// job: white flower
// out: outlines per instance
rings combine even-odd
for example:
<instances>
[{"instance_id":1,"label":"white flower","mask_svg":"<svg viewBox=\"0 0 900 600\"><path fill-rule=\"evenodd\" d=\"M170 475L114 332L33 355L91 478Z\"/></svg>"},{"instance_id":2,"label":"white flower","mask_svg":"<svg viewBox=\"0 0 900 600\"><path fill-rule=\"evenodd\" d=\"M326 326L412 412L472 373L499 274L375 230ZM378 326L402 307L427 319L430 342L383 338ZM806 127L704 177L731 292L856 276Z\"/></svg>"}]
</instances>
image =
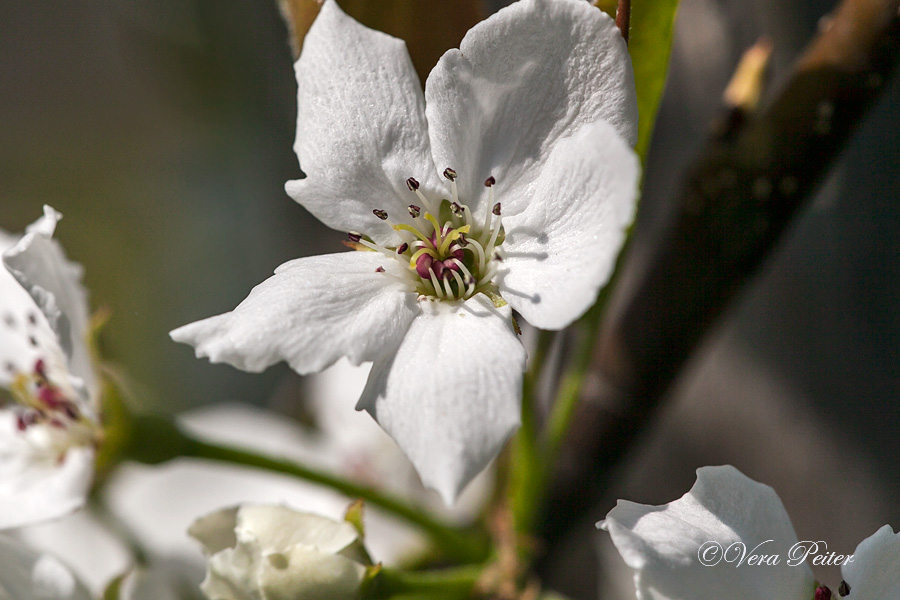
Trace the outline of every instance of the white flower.
<instances>
[{"instance_id":1,"label":"white flower","mask_svg":"<svg viewBox=\"0 0 900 600\"><path fill-rule=\"evenodd\" d=\"M43 217L29 227L20 240L0 231L0 247L4 264L0 266L0 528L9 528L60 516L81 506L88 491L93 471L94 446L99 433L97 397L97 387L85 338L88 326L86 293L81 285L81 267L68 261L61 246L51 238L60 214L45 205Z\"/></svg>"},{"instance_id":2,"label":"white flower","mask_svg":"<svg viewBox=\"0 0 900 600\"><path fill-rule=\"evenodd\" d=\"M800 544L780 499L771 487L751 480L732 466L698 468L696 484L682 498L662 506L649 506L621 500L598 526L608 530L614 543L628 566L635 570L635 584L638 600L719 600L726 597L747 600L819 600L839 596L818 586L807 563L816 556L826 555L839 549L825 548L822 542L807 555L810 543ZM842 559L842 576L849 588L851 600L886 600L900 597L900 537L886 525L856 547L851 563ZM742 548L746 548L747 558L755 548L758 555L779 555L778 564L754 564L748 558L738 567Z\"/></svg>"},{"instance_id":3,"label":"white flower","mask_svg":"<svg viewBox=\"0 0 900 600\"><path fill-rule=\"evenodd\" d=\"M16 540L0 535L0 600L91 600L91 596L66 567L51 555L36 552Z\"/></svg>"},{"instance_id":4,"label":"white flower","mask_svg":"<svg viewBox=\"0 0 900 600\"><path fill-rule=\"evenodd\" d=\"M352 363L375 362L358 408L368 410L411 459L426 485L436 488L448 503L488 463L519 424L521 379L526 357L511 322L513 309L538 328L558 329L569 325L595 301L598 290L607 281L633 213L639 166L631 147L636 137L637 112L632 70L625 45L609 17L582 0L521 0L470 30L458 49L445 53L428 78L424 96L403 42L364 27L345 15L333 0L326 0L306 39L295 68L299 86L296 152L307 177L287 184L288 193L327 225L350 233L350 245L361 251L305 258L285 263L233 311L176 329L172 338L195 346L198 355L256 372L284 359L301 375L321 370L345 355Z\"/></svg>"},{"instance_id":5,"label":"white flower","mask_svg":"<svg viewBox=\"0 0 900 600\"><path fill-rule=\"evenodd\" d=\"M209 557L207 575L200 587L209 600L317 600L324 598L335 600L351 600L356 598L366 572L366 555L353 525L310 514L300 513L281 506L244 505L211 513L191 525L189 533L202 543Z\"/></svg>"}]
</instances>

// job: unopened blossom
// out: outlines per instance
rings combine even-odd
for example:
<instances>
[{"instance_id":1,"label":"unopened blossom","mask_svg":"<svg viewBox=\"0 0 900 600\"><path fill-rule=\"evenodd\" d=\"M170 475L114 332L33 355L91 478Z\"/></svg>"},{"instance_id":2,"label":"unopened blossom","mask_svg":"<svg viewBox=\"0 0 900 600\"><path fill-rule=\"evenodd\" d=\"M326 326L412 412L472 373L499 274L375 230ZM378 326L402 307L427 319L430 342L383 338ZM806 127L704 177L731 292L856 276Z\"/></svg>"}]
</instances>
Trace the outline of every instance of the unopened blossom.
<instances>
[{"instance_id":1,"label":"unopened blossom","mask_svg":"<svg viewBox=\"0 0 900 600\"><path fill-rule=\"evenodd\" d=\"M14 527L56 517L75 510L84 503L92 478L94 449L99 433L96 383L85 338L88 326L86 294L81 284L81 267L67 260L61 246L51 238L60 215L50 207L44 207L44 216L29 227L21 238L0 231L2 262L0 266L0 528Z\"/></svg>"},{"instance_id":2,"label":"unopened blossom","mask_svg":"<svg viewBox=\"0 0 900 600\"><path fill-rule=\"evenodd\" d=\"M299 87L296 150L305 178L287 183L287 193L331 228L346 232L353 251L294 260L281 266L234 310L172 331L173 339L194 345L198 355L256 373L283 359L301 375L319 371L345 355L353 363L375 363L357 408L367 410L409 456L426 485L436 488L448 503L492 459L519 424L521 381L527 355L516 335L513 310L539 329L563 329L585 312L609 277L634 211L639 165L632 148L636 138L637 111L631 66L626 46L610 18L583 0L520 0L468 31L459 50L448 50L429 75L424 94L402 41L364 27L343 13L333 0L326 0L307 36L295 68Z\"/></svg>"},{"instance_id":3,"label":"unopened blossom","mask_svg":"<svg viewBox=\"0 0 900 600\"><path fill-rule=\"evenodd\" d=\"M350 524L307 513L301 513L282 506L262 505L244 505L210 514L196 521L189 530L190 535L201 542L208 557L207 575L200 587L209 600L353 600L357 597L366 572L367 557L356 529Z\"/></svg>"},{"instance_id":4,"label":"unopened blossom","mask_svg":"<svg viewBox=\"0 0 900 600\"><path fill-rule=\"evenodd\" d=\"M35 551L19 541L0 534L0 600L92 600L91 595L66 566L50 554Z\"/></svg>"},{"instance_id":5,"label":"unopened blossom","mask_svg":"<svg viewBox=\"0 0 900 600\"><path fill-rule=\"evenodd\" d=\"M633 569L638 600L720 600L725 597L746 600L825 600L847 596L852 600L886 600L900 597L900 537L887 524L860 543L851 555L840 553L842 580L830 586L816 581L809 566L814 557L838 551L820 540L799 542L783 505L774 490L745 476L732 466L698 468L696 484L682 498L661 506L649 506L621 500L598 526L609 531L615 545L627 565ZM776 565L771 561L759 565L746 558L752 554L780 556ZM747 548L741 565L742 548ZM809 544L818 542L818 546L811 549Z\"/></svg>"}]
</instances>

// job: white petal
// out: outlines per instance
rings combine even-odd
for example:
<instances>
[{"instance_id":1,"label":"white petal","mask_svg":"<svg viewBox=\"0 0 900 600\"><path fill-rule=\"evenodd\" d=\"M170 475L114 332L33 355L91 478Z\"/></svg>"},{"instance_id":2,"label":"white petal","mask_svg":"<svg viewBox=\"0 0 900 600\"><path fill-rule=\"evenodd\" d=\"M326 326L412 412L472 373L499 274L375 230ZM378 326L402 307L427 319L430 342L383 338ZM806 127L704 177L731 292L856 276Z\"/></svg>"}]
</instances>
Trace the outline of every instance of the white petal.
<instances>
[{"instance_id":1,"label":"white petal","mask_svg":"<svg viewBox=\"0 0 900 600\"><path fill-rule=\"evenodd\" d=\"M43 360L47 368L48 376L58 385L67 390L69 385L66 359L51 325L32 297L6 268L0 263L0 388L8 388L18 375L33 373L38 360Z\"/></svg>"},{"instance_id":2,"label":"white petal","mask_svg":"<svg viewBox=\"0 0 900 600\"><path fill-rule=\"evenodd\" d=\"M15 536L36 550L50 552L68 565L84 585L99 597L110 581L131 567L132 557L126 542L113 532L89 511L79 511L63 518L15 530Z\"/></svg>"},{"instance_id":3,"label":"white petal","mask_svg":"<svg viewBox=\"0 0 900 600\"><path fill-rule=\"evenodd\" d=\"M74 383L85 388L84 398L93 398L96 391L96 382L86 338L89 320L87 293L81 282L83 271L81 266L68 260L62 247L52 236L61 215L49 206L45 206L43 217L28 227L26 233L18 243L3 254L3 262L20 284L31 296L52 327L59 345L68 358L68 372L78 378Z\"/></svg>"},{"instance_id":4,"label":"white petal","mask_svg":"<svg viewBox=\"0 0 900 600\"><path fill-rule=\"evenodd\" d=\"M0 600L91 600L91 595L75 578L69 570L55 558L47 554L39 553L16 541L0 535Z\"/></svg>"},{"instance_id":5,"label":"white petal","mask_svg":"<svg viewBox=\"0 0 900 600\"><path fill-rule=\"evenodd\" d=\"M305 374L323 369L345 355L355 364L373 360L403 335L417 310L414 295L374 270L390 259L373 252L347 252L294 260L279 266L275 275L253 289L248 297L231 312L186 325L170 333L173 340L194 345L198 357L209 357L211 362L225 362L245 371L258 372L283 359L298 373Z\"/></svg>"},{"instance_id":6,"label":"white petal","mask_svg":"<svg viewBox=\"0 0 900 600\"><path fill-rule=\"evenodd\" d=\"M447 51L430 74L426 84L426 107L435 164L439 170L451 165L458 173L462 199L472 207L483 192L482 182L490 175L496 176L498 196L507 200L533 180L555 143L588 123L604 120L612 124L622 137L633 145L636 141L637 109L631 61L624 42L610 17L582 0L520 0L468 31L458 50Z\"/></svg>"},{"instance_id":7,"label":"white petal","mask_svg":"<svg viewBox=\"0 0 900 600\"><path fill-rule=\"evenodd\" d=\"M237 517L240 506L235 506L213 512L197 519L188 529L188 534L200 542L205 552L210 555L220 552L228 548L234 548L237 544L237 539L235 533L235 529L237 525Z\"/></svg>"},{"instance_id":8,"label":"white petal","mask_svg":"<svg viewBox=\"0 0 900 600\"><path fill-rule=\"evenodd\" d=\"M805 600L813 597L814 581L808 565L788 566L786 559L787 552L798 540L780 499L772 488L749 479L732 466L698 468L696 484L682 498L663 506L648 506L620 500L601 525L611 534L614 543L628 566L635 570L635 582L638 600L720 600L725 597L747 600ZM751 565L745 562L739 566L724 559L710 567L700 563L700 556L711 543L719 543L729 559L734 559L742 543L749 555L755 547L757 554L783 554L778 565ZM717 554L711 551L701 555L712 563Z\"/></svg>"},{"instance_id":9,"label":"white petal","mask_svg":"<svg viewBox=\"0 0 900 600\"><path fill-rule=\"evenodd\" d=\"M583 314L594 302L600 288L608 281L625 238L625 232L635 213L640 166L637 156L608 123L600 121L583 127L573 136L558 142L533 185L516 199L527 203L527 209L503 220L507 239L502 246L504 259L497 274L502 296L534 326L545 329L561 329Z\"/></svg>"},{"instance_id":10,"label":"white petal","mask_svg":"<svg viewBox=\"0 0 900 600\"><path fill-rule=\"evenodd\" d=\"M25 433L18 431L12 411L0 411L0 529L22 526L62 516L81 507L88 493L93 472L93 449L86 447L70 447L61 458L58 451L46 439L58 433L48 425L32 425Z\"/></svg>"},{"instance_id":11,"label":"white petal","mask_svg":"<svg viewBox=\"0 0 900 600\"><path fill-rule=\"evenodd\" d=\"M190 528L190 534L201 540L209 551L225 541L230 530L235 543L230 547L218 549L209 561L209 569L203 588L208 597L225 599L264 598L271 600L312 600L320 598L351 599L355 597L366 568L355 559L360 543L356 530L348 523L292 510L283 506L261 505L243 505L234 509L227 509L200 519Z\"/></svg>"},{"instance_id":12,"label":"white petal","mask_svg":"<svg viewBox=\"0 0 900 600\"><path fill-rule=\"evenodd\" d=\"M448 504L453 503L462 489L498 452L520 423L521 378L525 365L525 351L512 328L510 307L497 308L484 296L480 294L455 306L439 302L423 303L423 314L416 318L394 355L377 360L357 408L369 411L405 452L415 466L424 484L437 490Z\"/></svg>"},{"instance_id":13,"label":"white petal","mask_svg":"<svg viewBox=\"0 0 900 600\"><path fill-rule=\"evenodd\" d=\"M260 587L266 600L356 600L359 596L360 587L366 571L364 565L340 555L322 553L308 546L295 546L283 553L269 556L262 562L260 576Z\"/></svg>"},{"instance_id":14,"label":"white petal","mask_svg":"<svg viewBox=\"0 0 900 600\"><path fill-rule=\"evenodd\" d=\"M358 541L358 535L353 526L346 522L338 521L312 514L299 512L283 506L261 505L244 505L239 508L235 530L238 540L257 540L264 552L285 552L297 544L317 548L322 552L336 554L346 549Z\"/></svg>"},{"instance_id":15,"label":"white petal","mask_svg":"<svg viewBox=\"0 0 900 600\"><path fill-rule=\"evenodd\" d=\"M431 158L421 87L403 41L362 26L344 13L333 0L327 0L304 40L302 53L295 66L298 85L298 113L297 136L294 148L306 178L289 182L286 187L288 194L326 224L342 231L359 231L381 241L397 239L390 226L373 215L372 209L384 209L395 222L409 220L406 207L417 199L406 187L407 178L416 177L426 189L433 189L438 180Z\"/></svg>"},{"instance_id":16,"label":"white petal","mask_svg":"<svg viewBox=\"0 0 900 600\"><path fill-rule=\"evenodd\" d=\"M853 555L853 561L841 567L843 578L851 587L851 599L856 600L881 600L900 597L900 533L895 534L889 525L885 525L858 545Z\"/></svg>"}]
</instances>

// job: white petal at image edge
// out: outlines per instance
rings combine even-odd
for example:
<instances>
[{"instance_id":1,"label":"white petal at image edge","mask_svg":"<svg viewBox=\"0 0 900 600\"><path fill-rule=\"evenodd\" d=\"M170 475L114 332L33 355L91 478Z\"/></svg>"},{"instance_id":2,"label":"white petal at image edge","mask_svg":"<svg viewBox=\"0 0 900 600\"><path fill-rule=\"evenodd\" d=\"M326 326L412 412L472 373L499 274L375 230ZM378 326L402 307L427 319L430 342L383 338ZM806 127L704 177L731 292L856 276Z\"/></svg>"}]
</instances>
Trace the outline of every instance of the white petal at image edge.
<instances>
[{"instance_id":1,"label":"white petal at image edge","mask_svg":"<svg viewBox=\"0 0 900 600\"><path fill-rule=\"evenodd\" d=\"M708 542L716 542L725 550L734 542L745 543L748 553L760 544L758 552L785 554L798 541L793 527L779 498L772 488L747 477L731 466L698 468L696 484L682 498L661 506L649 506L621 500L599 525L608 530L616 547L628 566L634 569L638 600L721 600L724 589L732 597L744 600L806 600L813 597L814 579L808 565L790 566L782 559L778 565L736 565L723 560L712 566L701 564L698 554L701 546Z\"/></svg>"},{"instance_id":2,"label":"white petal at image edge","mask_svg":"<svg viewBox=\"0 0 900 600\"><path fill-rule=\"evenodd\" d=\"M843 579L851 586L851 600L879 600L900 598L900 533L895 534L890 526L885 525L871 536L860 543L853 554L854 558L852 562L842 566Z\"/></svg>"}]
</instances>

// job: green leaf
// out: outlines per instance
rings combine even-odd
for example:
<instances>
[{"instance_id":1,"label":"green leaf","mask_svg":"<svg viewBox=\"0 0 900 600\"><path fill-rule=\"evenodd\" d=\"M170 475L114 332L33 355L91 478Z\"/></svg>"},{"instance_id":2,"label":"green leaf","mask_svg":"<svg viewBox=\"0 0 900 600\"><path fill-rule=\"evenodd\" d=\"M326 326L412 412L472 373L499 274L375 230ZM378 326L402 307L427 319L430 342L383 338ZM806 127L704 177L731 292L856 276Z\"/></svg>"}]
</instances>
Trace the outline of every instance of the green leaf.
<instances>
[{"instance_id":1,"label":"green leaf","mask_svg":"<svg viewBox=\"0 0 900 600\"><path fill-rule=\"evenodd\" d=\"M650 143L659 105L665 86L671 51L673 30L678 0L633 0L631 10L631 23L629 48L633 64L639 114L638 142L635 148L644 163Z\"/></svg>"}]
</instances>

